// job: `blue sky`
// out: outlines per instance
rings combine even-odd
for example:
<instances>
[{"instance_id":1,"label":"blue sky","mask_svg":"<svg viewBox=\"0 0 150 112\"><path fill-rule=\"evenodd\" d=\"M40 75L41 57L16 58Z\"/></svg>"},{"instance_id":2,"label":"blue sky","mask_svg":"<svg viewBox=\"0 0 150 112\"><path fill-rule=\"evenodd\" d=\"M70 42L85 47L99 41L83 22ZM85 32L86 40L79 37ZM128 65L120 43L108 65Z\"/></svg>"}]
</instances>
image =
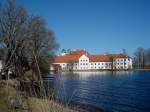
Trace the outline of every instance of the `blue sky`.
<instances>
[{"instance_id":1,"label":"blue sky","mask_svg":"<svg viewBox=\"0 0 150 112\"><path fill-rule=\"evenodd\" d=\"M94 53L99 54L108 52L111 53L116 53L121 52L124 47L130 55L135 51L137 47L149 48L150 46L150 0L16 0L18 4L24 5L31 14L36 15L42 16L46 21L48 27L52 29L55 33L58 42L61 48L82 49L80 48L86 49L90 52L94 54ZM1 3L5 0L0 0Z\"/></svg>"}]
</instances>

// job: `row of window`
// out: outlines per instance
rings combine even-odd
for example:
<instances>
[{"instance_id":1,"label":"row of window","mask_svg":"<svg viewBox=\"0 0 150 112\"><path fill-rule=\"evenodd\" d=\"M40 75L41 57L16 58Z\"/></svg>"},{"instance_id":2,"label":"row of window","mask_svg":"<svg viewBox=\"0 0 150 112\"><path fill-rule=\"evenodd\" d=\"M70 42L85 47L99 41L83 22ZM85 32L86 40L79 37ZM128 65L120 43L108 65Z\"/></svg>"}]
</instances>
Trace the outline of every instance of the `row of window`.
<instances>
[{"instance_id":1,"label":"row of window","mask_svg":"<svg viewBox=\"0 0 150 112\"><path fill-rule=\"evenodd\" d=\"M110 63L91 63L91 65L108 65L108 66L112 64Z\"/></svg>"},{"instance_id":2,"label":"row of window","mask_svg":"<svg viewBox=\"0 0 150 112\"><path fill-rule=\"evenodd\" d=\"M130 59L128 58L124 59L114 59L114 61L130 61ZM86 59L83 59L79 61L83 62L88 62L88 60Z\"/></svg>"},{"instance_id":3,"label":"row of window","mask_svg":"<svg viewBox=\"0 0 150 112\"><path fill-rule=\"evenodd\" d=\"M80 63L80 65L88 65L88 63Z\"/></svg>"},{"instance_id":4,"label":"row of window","mask_svg":"<svg viewBox=\"0 0 150 112\"><path fill-rule=\"evenodd\" d=\"M127 65L127 63L116 63L117 65ZM115 64L115 63L114 63L114 64Z\"/></svg>"},{"instance_id":5,"label":"row of window","mask_svg":"<svg viewBox=\"0 0 150 112\"><path fill-rule=\"evenodd\" d=\"M79 61L83 62L87 62L89 60L83 60L85 59Z\"/></svg>"},{"instance_id":6,"label":"row of window","mask_svg":"<svg viewBox=\"0 0 150 112\"><path fill-rule=\"evenodd\" d=\"M105 67L92 67L89 69L111 69L111 67L109 66ZM123 69L123 68L127 69L128 67L119 66L115 68L118 69ZM63 67L65 68L61 68L64 70L70 69L70 67ZM80 67L80 69L88 69L88 67ZM77 67L73 67L73 69L77 70L79 68Z\"/></svg>"},{"instance_id":7,"label":"row of window","mask_svg":"<svg viewBox=\"0 0 150 112\"><path fill-rule=\"evenodd\" d=\"M119 61L117 62L122 61L122 62L125 61L130 61L130 59L128 58L126 59L114 59L114 61Z\"/></svg>"},{"instance_id":8,"label":"row of window","mask_svg":"<svg viewBox=\"0 0 150 112\"><path fill-rule=\"evenodd\" d=\"M111 66L111 63L91 63L91 65L102 65ZM123 63L113 63L119 65L123 65L123 64L127 65L126 61L125 63L121 62ZM67 66L65 65L69 66L72 65L68 63L69 64L64 64L61 66ZM88 63L80 63L80 65L88 65ZM77 66L79 64L76 63L73 65Z\"/></svg>"}]
</instances>

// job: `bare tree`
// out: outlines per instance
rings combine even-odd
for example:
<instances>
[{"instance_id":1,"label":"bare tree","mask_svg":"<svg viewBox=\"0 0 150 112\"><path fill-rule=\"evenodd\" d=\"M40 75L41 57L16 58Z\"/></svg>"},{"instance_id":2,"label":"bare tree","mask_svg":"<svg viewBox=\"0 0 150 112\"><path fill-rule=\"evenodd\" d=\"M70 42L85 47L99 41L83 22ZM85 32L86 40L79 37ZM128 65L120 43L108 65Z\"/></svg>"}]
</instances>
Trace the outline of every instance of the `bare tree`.
<instances>
[{"instance_id":1,"label":"bare tree","mask_svg":"<svg viewBox=\"0 0 150 112\"><path fill-rule=\"evenodd\" d=\"M25 36L27 37L26 31L27 27L26 27L28 19L28 15L26 11L23 7L18 6L17 7L13 1L8 0L6 4L0 8L0 35L1 45L5 51L4 55L5 59L4 60L5 64L4 69L5 67L5 71L7 71L10 69L14 68L16 69L17 67L16 74L18 75L19 71L22 75L25 70L24 67L27 68L27 64L25 62L25 57L24 57L22 52L24 48L24 43L26 38L24 38Z\"/></svg>"},{"instance_id":2,"label":"bare tree","mask_svg":"<svg viewBox=\"0 0 150 112\"><path fill-rule=\"evenodd\" d=\"M148 49L146 49L145 52L145 67L148 69L150 69L150 48Z\"/></svg>"},{"instance_id":3,"label":"bare tree","mask_svg":"<svg viewBox=\"0 0 150 112\"><path fill-rule=\"evenodd\" d=\"M56 51L57 46L56 39L55 41L54 33L46 27L46 25L44 21L41 17L31 17L23 6L19 6L12 0L7 0L7 2L3 5L0 8L0 44L1 48L5 51L3 55L4 59L4 65L5 63L4 70L2 70L6 72L11 69L13 69L14 70L16 75L19 76L24 76L25 72L31 70L37 73L37 64L44 63L44 61L48 62L47 58L54 54L55 49Z\"/></svg>"},{"instance_id":4,"label":"bare tree","mask_svg":"<svg viewBox=\"0 0 150 112\"><path fill-rule=\"evenodd\" d=\"M144 69L148 68L149 70L150 66L150 47L149 49L145 49L141 47L137 48L136 52L134 54L134 67L140 69Z\"/></svg>"},{"instance_id":5,"label":"bare tree","mask_svg":"<svg viewBox=\"0 0 150 112\"><path fill-rule=\"evenodd\" d=\"M140 48L137 48L136 52L134 53L135 63L136 64L135 67L136 65L139 69L144 67L144 49L142 47L138 47Z\"/></svg>"},{"instance_id":6,"label":"bare tree","mask_svg":"<svg viewBox=\"0 0 150 112\"><path fill-rule=\"evenodd\" d=\"M29 41L28 46L28 54L31 55L27 57L30 57L31 61L31 69L34 74L37 74L38 73L37 66L34 60L35 56L37 61L37 62L39 66L41 72L45 72L49 69L50 59L54 53L55 48L59 47L58 46L58 44L56 42L55 37L53 32L45 27L45 23L43 19L40 17L36 17L32 19L30 25L30 31L31 35L28 41ZM52 55L49 55L50 54Z\"/></svg>"}]
</instances>

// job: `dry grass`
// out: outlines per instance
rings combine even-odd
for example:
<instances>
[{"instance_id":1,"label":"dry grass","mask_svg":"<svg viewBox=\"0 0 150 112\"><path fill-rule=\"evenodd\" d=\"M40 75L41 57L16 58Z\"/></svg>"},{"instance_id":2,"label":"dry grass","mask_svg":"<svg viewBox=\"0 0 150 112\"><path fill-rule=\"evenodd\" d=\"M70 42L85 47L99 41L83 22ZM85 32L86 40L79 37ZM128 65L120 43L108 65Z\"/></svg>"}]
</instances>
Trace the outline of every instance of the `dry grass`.
<instances>
[{"instance_id":1,"label":"dry grass","mask_svg":"<svg viewBox=\"0 0 150 112\"><path fill-rule=\"evenodd\" d=\"M72 112L74 111L70 109L66 107L65 107L62 105L55 102L51 100L44 99L30 98L29 101L30 108L32 111L33 112Z\"/></svg>"},{"instance_id":2,"label":"dry grass","mask_svg":"<svg viewBox=\"0 0 150 112\"><path fill-rule=\"evenodd\" d=\"M47 99L43 99L32 97L28 97L25 101L24 98L22 96L23 93L17 90L17 85L19 84L18 81L14 80L10 80L8 81L0 81L0 89L1 93L3 91L3 94L0 95L2 96L0 97L5 97L4 100L8 99L13 97L22 99L24 104L22 105L25 105L26 109L27 110L21 110L21 112L72 112L74 111L70 109L67 107L63 107L65 106L59 103L56 103L55 101ZM0 112L1 112L2 106L6 111L8 106L3 100L2 102L0 98L0 103L3 102L3 106L1 103L0 108ZM3 96L1 95L5 95L6 96ZM7 85L8 82L8 87ZM5 112L4 110L3 112ZM15 112L14 110L13 112Z\"/></svg>"},{"instance_id":3,"label":"dry grass","mask_svg":"<svg viewBox=\"0 0 150 112\"><path fill-rule=\"evenodd\" d=\"M8 108L6 100L6 95L4 91L2 90L4 89L1 85L0 87L0 112L8 112Z\"/></svg>"}]
</instances>

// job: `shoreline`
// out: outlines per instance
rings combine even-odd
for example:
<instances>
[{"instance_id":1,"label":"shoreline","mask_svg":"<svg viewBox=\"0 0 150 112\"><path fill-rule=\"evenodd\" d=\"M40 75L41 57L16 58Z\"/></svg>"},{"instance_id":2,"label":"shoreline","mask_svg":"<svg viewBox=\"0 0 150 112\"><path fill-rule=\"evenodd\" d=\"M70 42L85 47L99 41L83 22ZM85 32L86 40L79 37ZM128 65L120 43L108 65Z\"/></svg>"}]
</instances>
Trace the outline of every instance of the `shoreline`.
<instances>
[{"instance_id":1,"label":"shoreline","mask_svg":"<svg viewBox=\"0 0 150 112\"><path fill-rule=\"evenodd\" d=\"M24 112L24 110L26 110L34 112L48 111L50 109L54 111L57 111L64 110L60 112L104 112L104 110L102 108L93 106L91 105L74 102L71 102L67 105L62 101L61 100L45 98L41 98L34 96L29 96L27 95L28 98L26 100L24 96L19 97L20 101L24 101L22 100L26 101L24 102L19 106L21 107L17 107L17 110ZM6 85L7 81L5 80L1 80L0 83L0 98L1 96L0 103L1 101L0 107L0 111L1 109L5 112L9 111L10 110L9 106L5 101L6 97L14 98L15 96L16 98L16 94L25 94L25 90L24 92L19 91L14 87L18 86L18 85L16 80L10 80L8 81L9 85L9 91L11 88L11 92L9 92L8 97L6 94L7 90L6 89ZM10 105L10 100L9 103ZM15 108L10 108L13 109ZM28 105L27 103L28 101Z\"/></svg>"},{"instance_id":2,"label":"shoreline","mask_svg":"<svg viewBox=\"0 0 150 112\"><path fill-rule=\"evenodd\" d=\"M123 71L121 72L126 71L150 71L150 69L132 69L120 70L122 69L118 70L114 70L107 69L103 70L76 70L70 71L66 70L58 71L50 71L50 73L70 73L83 72L120 72Z\"/></svg>"},{"instance_id":3,"label":"shoreline","mask_svg":"<svg viewBox=\"0 0 150 112\"><path fill-rule=\"evenodd\" d=\"M150 71L150 69L133 69L133 71Z\"/></svg>"}]
</instances>

